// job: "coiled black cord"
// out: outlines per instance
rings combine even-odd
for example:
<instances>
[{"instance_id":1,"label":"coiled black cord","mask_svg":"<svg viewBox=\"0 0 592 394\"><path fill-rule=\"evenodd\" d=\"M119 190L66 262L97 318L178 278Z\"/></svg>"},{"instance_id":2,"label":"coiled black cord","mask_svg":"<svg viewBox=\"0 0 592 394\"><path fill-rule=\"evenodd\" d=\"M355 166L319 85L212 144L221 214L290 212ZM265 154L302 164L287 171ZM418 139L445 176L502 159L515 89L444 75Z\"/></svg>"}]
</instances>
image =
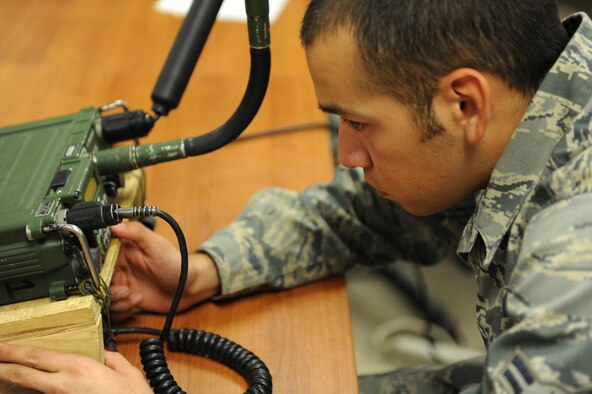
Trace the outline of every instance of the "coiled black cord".
<instances>
[{"instance_id":1,"label":"coiled black cord","mask_svg":"<svg viewBox=\"0 0 592 394\"><path fill-rule=\"evenodd\" d=\"M247 393L257 394L270 393L272 386L271 376L265 364L254 354L232 341L215 334L200 330L181 329L172 331L169 340L169 349L172 351L180 351L198 355L209 357L230 367L246 378L250 385Z\"/></svg>"},{"instance_id":2,"label":"coiled black cord","mask_svg":"<svg viewBox=\"0 0 592 394\"><path fill-rule=\"evenodd\" d=\"M272 381L269 371L263 362L255 355L234 342L215 334L200 330L189 329L171 330L169 341L169 350L188 353L201 356L205 356L229 366L243 376L250 385L246 393L253 394L272 393ZM140 348L141 359L146 375L155 393L160 394L177 394L185 392L178 385L169 371L164 354L163 343L159 338L150 338L142 341Z\"/></svg>"},{"instance_id":3,"label":"coiled black cord","mask_svg":"<svg viewBox=\"0 0 592 394\"><path fill-rule=\"evenodd\" d=\"M199 330L189 329L171 330L173 320L183 293L187 278L188 266L188 255L185 238L179 225L170 215L156 208L154 215L163 219L171 226L178 240L181 256L181 270L178 285L165 321L162 331L148 328L128 328L112 330L113 335L137 333L159 336L158 338L149 338L142 341L140 345L140 352L143 368L153 390L157 394L174 394L185 393L179 386L168 369L163 344L168 341L170 351L177 352L183 352L208 357L233 369L243 376L250 385L245 393L252 394L266 394L272 392L272 380L270 372L266 366L256 355L237 344L227 339L215 334Z\"/></svg>"}]
</instances>

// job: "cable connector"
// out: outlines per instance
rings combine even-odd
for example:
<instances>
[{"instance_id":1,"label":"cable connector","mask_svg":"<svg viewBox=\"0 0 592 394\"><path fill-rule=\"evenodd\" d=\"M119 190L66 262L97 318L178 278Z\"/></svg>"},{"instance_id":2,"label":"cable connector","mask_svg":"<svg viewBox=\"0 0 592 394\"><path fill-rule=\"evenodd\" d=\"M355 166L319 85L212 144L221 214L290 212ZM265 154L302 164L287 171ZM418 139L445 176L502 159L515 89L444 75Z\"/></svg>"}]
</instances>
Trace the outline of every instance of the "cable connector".
<instances>
[{"instance_id":1,"label":"cable connector","mask_svg":"<svg viewBox=\"0 0 592 394\"><path fill-rule=\"evenodd\" d=\"M98 229L103 228L120 223L121 221L117 211L120 207L116 204L104 205L97 201L88 201L74 205L66 214L66 223L74 225L78 227L85 232Z\"/></svg>"},{"instance_id":2,"label":"cable connector","mask_svg":"<svg viewBox=\"0 0 592 394\"><path fill-rule=\"evenodd\" d=\"M91 230L95 230L118 224L124 219L141 218L152 216L156 216L158 209L154 206L143 206L123 208L116 204L112 204L104 205L97 201L90 201L77 204L66 213L66 223L75 225L85 232Z\"/></svg>"},{"instance_id":3,"label":"cable connector","mask_svg":"<svg viewBox=\"0 0 592 394\"><path fill-rule=\"evenodd\" d=\"M141 207L119 208L117 210L117 214L121 219L126 218L142 218L150 216L155 216L157 212L157 208L154 206L139 206Z\"/></svg>"},{"instance_id":4,"label":"cable connector","mask_svg":"<svg viewBox=\"0 0 592 394\"><path fill-rule=\"evenodd\" d=\"M102 117L101 122L101 134L103 139L110 144L128 140L136 140L147 135L152 129L157 118L141 110L134 111L125 111L121 113Z\"/></svg>"}]
</instances>

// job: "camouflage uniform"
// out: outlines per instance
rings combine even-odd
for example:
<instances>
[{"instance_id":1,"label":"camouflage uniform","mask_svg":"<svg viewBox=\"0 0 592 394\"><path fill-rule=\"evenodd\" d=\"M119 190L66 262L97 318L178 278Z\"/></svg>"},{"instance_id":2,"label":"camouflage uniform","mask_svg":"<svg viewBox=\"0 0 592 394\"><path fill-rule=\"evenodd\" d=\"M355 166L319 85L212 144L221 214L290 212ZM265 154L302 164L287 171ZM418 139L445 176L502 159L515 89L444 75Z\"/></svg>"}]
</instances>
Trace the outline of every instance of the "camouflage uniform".
<instances>
[{"instance_id":1,"label":"camouflage uniform","mask_svg":"<svg viewBox=\"0 0 592 394\"><path fill-rule=\"evenodd\" d=\"M266 190L256 196L235 223L218 233L201 248L215 259L222 282L222 297L263 289L287 288L343 272L355 264L376 265L398 259L412 260L425 264L435 263L455 252L474 269L479 288L477 300L477 324L488 350L485 360L444 368L406 369L376 377L361 377L361 389L367 393L416 392L486 392L521 393L592 392L592 135L592 21L584 14L576 14L563 22L572 39L544 81L496 166L488 186L469 200L439 214L428 217L414 217L392 202L380 198L364 181L360 171L339 168L332 183L312 187L300 193L277 189Z\"/></svg>"}]
</instances>

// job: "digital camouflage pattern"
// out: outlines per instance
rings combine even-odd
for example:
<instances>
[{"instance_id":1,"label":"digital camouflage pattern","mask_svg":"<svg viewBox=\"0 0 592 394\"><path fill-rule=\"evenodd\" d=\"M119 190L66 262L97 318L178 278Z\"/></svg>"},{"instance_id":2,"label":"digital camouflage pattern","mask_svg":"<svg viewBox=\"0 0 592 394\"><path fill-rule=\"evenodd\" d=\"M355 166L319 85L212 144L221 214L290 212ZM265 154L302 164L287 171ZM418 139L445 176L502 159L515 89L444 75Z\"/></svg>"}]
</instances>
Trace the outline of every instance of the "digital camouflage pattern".
<instances>
[{"instance_id":1,"label":"digital camouflage pattern","mask_svg":"<svg viewBox=\"0 0 592 394\"><path fill-rule=\"evenodd\" d=\"M454 252L475 269L479 289L477 301L477 324L487 348L486 360L441 368L407 369L379 376L360 378L363 393L431 393L464 392L539 393L592 392L592 135L592 22L584 13L566 18L564 24L572 39L541 85L521 123L499 160L487 188L468 201L439 214L428 217L412 217L394 203L380 198L364 181L361 171L339 168L332 183L314 186L301 193L278 189L265 190L254 198L234 224L218 233L200 248L214 258L221 277L223 297L264 289L288 288L342 272L358 263L372 266L401 259L427 264L436 263Z\"/></svg>"}]
</instances>

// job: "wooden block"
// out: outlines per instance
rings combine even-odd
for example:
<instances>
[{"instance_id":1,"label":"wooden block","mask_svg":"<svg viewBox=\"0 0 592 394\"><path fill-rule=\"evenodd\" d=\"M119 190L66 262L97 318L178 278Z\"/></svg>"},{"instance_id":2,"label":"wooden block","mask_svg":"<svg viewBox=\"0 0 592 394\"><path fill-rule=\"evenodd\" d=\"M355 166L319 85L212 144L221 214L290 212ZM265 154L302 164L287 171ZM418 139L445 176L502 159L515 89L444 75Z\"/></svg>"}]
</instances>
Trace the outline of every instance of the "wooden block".
<instances>
[{"instance_id":1,"label":"wooden block","mask_svg":"<svg viewBox=\"0 0 592 394\"><path fill-rule=\"evenodd\" d=\"M51 301L47 298L0 306L0 342L32 345L87 356L104 363L104 350L101 307L92 296L72 296L65 300L59 301ZM111 243L100 275L109 283L112 275L119 250L119 240L114 239ZM32 393L32 391L18 388L0 383L0 393Z\"/></svg>"}]
</instances>

